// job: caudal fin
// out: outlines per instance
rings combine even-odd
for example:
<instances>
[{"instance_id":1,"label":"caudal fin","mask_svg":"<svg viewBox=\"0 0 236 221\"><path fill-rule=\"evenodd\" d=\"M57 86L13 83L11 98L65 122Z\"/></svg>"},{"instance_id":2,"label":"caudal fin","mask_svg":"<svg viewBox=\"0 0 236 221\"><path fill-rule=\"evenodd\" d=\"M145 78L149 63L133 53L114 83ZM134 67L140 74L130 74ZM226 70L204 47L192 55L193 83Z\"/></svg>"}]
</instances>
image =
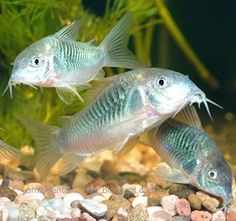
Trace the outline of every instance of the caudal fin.
<instances>
[{"instance_id":1,"label":"caudal fin","mask_svg":"<svg viewBox=\"0 0 236 221\"><path fill-rule=\"evenodd\" d=\"M26 127L28 129L34 140L36 145L36 168L42 178L46 177L49 174L50 170L57 161L62 157L62 153L61 153L59 148L60 148L57 142L57 136L60 129L56 127L43 124L42 124L38 122L32 121L22 117L17 116L17 117Z\"/></svg>"},{"instance_id":2,"label":"caudal fin","mask_svg":"<svg viewBox=\"0 0 236 221\"><path fill-rule=\"evenodd\" d=\"M13 160L20 159L23 155L19 150L12 146L8 144L1 140L0 141L0 158L8 159L9 160Z\"/></svg>"},{"instance_id":3,"label":"caudal fin","mask_svg":"<svg viewBox=\"0 0 236 221\"><path fill-rule=\"evenodd\" d=\"M131 13L127 13L117 24L105 38L101 43L100 46L106 53L106 62L105 66L114 67L122 67L130 69L136 69L134 68L144 67L144 66L127 47L129 36L129 32L131 28L132 22L131 23L132 18Z\"/></svg>"}]
</instances>

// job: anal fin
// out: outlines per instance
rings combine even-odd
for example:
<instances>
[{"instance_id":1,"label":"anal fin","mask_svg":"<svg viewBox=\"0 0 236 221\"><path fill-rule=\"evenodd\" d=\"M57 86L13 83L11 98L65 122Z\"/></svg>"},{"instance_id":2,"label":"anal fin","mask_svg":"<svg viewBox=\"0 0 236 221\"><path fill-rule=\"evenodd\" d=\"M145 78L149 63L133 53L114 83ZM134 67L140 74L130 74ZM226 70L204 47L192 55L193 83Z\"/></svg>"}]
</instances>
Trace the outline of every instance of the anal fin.
<instances>
[{"instance_id":1,"label":"anal fin","mask_svg":"<svg viewBox=\"0 0 236 221\"><path fill-rule=\"evenodd\" d=\"M75 153L67 153L56 163L52 169L53 172L57 171L56 172L57 174L61 176L66 174L70 172L79 166L82 161L86 158L86 156L82 156L78 155Z\"/></svg>"}]
</instances>

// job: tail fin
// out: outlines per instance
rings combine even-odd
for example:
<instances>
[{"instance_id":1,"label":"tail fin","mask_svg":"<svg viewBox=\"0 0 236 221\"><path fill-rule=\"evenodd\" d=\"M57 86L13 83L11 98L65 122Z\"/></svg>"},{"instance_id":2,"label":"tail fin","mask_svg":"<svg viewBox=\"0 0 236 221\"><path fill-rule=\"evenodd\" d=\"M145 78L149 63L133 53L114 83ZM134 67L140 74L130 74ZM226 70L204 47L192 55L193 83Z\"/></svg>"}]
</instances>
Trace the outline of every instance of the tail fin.
<instances>
[{"instance_id":1,"label":"tail fin","mask_svg":"<svg viewBox=\"0 0 236 221\"><path fill-rule=\"evenodd\" d=\"M132 23L131 24L132 17L130 13L127 13L117 24L105 38L101 43L99 47L103 48L104 51L105 49L106 54L106 58L107 62L106 62L105 66L116 67L122 67L130 69L136 69L134 68L144 67L144 65L139 61L138 60L127 47L129 36L129 31L131 27Z\"/></svg>"},{"instance_id":2,"label":"tail fin","mask_svg":"<svg viewBox=\"0 0 236 221\"><path fill-rule=\"evenodd\" d=\"M20 159L23 155L19 150L12 146L8 144L1 140L0 141L0 158L2 158L10 160Z\"/></svg>"},{"instance_id":3,"label":"tail fin","mask_svg":"<svg viewBox=\"0 0 236 221\"><path fill-rule=\"evenodd\" d=\"M62 153L60 151L60 147L58 144L57 139L58 133L60 129L56 127L42 124L41 123L29 120L22 117L17 116L18 119L24 124L31 134L35 142L36 146L36 168L42 178L46 177L49 174L50 170L57 161L62 157Z\"/></svg>"}]
</instances>

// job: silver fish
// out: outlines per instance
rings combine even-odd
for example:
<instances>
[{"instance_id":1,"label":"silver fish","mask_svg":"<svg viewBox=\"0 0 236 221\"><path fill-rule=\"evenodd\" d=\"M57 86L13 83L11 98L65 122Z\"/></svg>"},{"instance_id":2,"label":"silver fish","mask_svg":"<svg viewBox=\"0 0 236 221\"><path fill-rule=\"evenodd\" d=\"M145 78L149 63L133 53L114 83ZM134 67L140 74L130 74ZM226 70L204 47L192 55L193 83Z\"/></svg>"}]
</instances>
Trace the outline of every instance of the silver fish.
<instances>
[{"instance_id":1,"label":"silver fish","mask_svg":"<svg viewBox=\"0 0 236 221\"><path fill-rule=\"evenodd\" d=\"M202 128L200 120L194 107L188 106L178 115L176 119L169 119L158 128L156 128L144 135L141 139L145 143L153 147L153 148L161 157L166 162L158 164L154 170L156 175L166 180L177 183L190 184L201 190L222 198L224 201L223 207L227 207L232 201L232 172L229 166L225 160L218 146Z\"/></svg>"},{"instance_id":2,"label":"silver fish","mask_svg":"<svg viewBox=\"0 0 236 221\"><path fill-rule=\"evenodd\" d=\"M76 96L81 100L82 100L77 90L83 89L90 86L87 83L95 79L99 79L104 77L103 67L122 67L130 69L134 69L140 67L144 67L128 49L127 46L129 35L129 31L131 27L131 14L129 13L124 16L98 46L94 45L94 41L87 42L85 43L76 41L81 21L75 21L71 24L63 28L59 31L52 35L47 36L32 44L23 51L16 57L13 68L12 74L9 80L8 87L12 97L12 86L18 84L25 84L33 87L37 86L42 87L55 87L58 95L65 103L70 104Z\"/></svg>"},{"instance_id":3,"label":"silver fish","mask_svg":"<svg viewBox=\"0 0 236 221\"><path fill-rule=\"evenodd\" d=\"M89 106L71 118L67 124L61 128L44 125L19 117L19 118L26 126L35 140L38 152L37 169L43 177L49 172L51 167L61 158L60 164L61 174L65 174L75 168L83 159L87 157L108 149L118 152L130 150L136 143L140 135L147 130L160 124L168 118L175 115L188 104L194 102L207 104L205 94L186 76L180 73L169 70L157 68L144 68L131 71L108 78L103 79L97 87L100 88L100 92L95 90L93 94L96 96ZM88 96L92 96L91 89Z\"/></svg>"}]
</instances>

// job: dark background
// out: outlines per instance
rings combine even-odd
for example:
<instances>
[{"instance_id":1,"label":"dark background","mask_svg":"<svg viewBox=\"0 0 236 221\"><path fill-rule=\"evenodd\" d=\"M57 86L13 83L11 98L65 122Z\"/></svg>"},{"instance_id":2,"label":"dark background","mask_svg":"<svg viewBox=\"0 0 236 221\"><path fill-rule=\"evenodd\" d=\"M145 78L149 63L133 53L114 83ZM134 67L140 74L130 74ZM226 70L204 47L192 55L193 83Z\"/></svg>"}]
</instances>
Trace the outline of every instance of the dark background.
<instances>
[{"instance_id":1,"label":"dark background","mask_svg":"<svg viewBox=\"0 0 236 221\"><path fill-rule=\"evenodd\" d=\"M167 54L164 60L162 58L162 54L158 53L157 48L161 46L162 42L158 38L163 28L162 25L156 27L153 45L152 65L169 68L189 75L192 80L202 89L206 92L208 97L224 107L224 113L228 111L236 112L236 42L236 1L222 1L218 0L214 1L198 0L199 1L181 0L170 0L166 2L173 17L188 41L200 59L210 71L219 81L220 87L215 90L210 89L207 83L201 80L198 74L192 64L187 59L168 33L165 34L168 42ZM83 3L87 9L92 11L96 14L102 16L105 8L105 0L93 1L95 0L84 0ZM214 110L217 108L210 108Z\"/></svg>"}]
</instances>

